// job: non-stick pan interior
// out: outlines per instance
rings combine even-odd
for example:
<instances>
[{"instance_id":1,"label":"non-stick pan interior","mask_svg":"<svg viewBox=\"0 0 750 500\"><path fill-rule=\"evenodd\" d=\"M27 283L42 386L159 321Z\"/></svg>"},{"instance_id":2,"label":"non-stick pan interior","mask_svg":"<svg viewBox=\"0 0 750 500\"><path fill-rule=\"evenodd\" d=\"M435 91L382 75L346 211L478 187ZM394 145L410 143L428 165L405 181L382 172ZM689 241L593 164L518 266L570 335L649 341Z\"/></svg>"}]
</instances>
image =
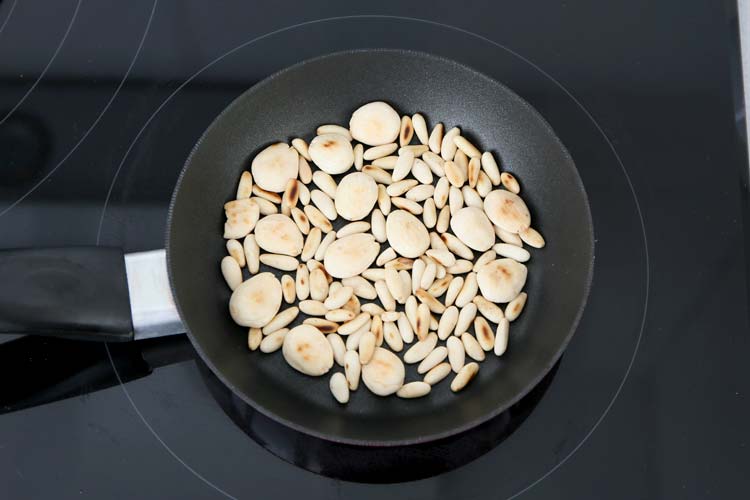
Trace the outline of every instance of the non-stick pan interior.
<instances>
[{"instance_id":1,"label":"non-stick pan interior","mask_svg":"<svg viewBox=\"0 0 750 500\"><path fill-rule=\"evenodd\" d=\"M438 438L470 428L505 409L529 391L555 363L573 333L588 294L593 260L593 232L587 198L573 161L544 120L516 94L495 81L455 62L420 53L388 50L371 50L339 53L307 61L276 74L245 92L217 118L197 145L182 174L174 196L167 239L169 267L176 302L196 349L222 381L253 407L295 429L327 439L369 445L404 444ZM270 143L300 137L311 139L317 126L326 122L346 125L353 110L371 100L387 100L402 114L424 113L430 127L440 120L449 128L456 125L479 147L493 151L504 169L516 174L522 183L522 195L532 211L532 223L544 234L548 246L532 253L526 290L530 297L522 316L512 324L508 350L500 359L489 353L476 379L460 394L450 393L448 378L435 387L429 396L415 400L376 397L361 385L346 406L338 405L329 393L327 376L312 378L294 371L284 361L280 352L268 355L247 349L247 329L234 325L228 313L229 291L218 268L226 251L222 233L224 203L234 197L240 173L247 168L254 154ZM413 365L407 368L407 380L420 380Z\"/></svg>"}]
</instances>

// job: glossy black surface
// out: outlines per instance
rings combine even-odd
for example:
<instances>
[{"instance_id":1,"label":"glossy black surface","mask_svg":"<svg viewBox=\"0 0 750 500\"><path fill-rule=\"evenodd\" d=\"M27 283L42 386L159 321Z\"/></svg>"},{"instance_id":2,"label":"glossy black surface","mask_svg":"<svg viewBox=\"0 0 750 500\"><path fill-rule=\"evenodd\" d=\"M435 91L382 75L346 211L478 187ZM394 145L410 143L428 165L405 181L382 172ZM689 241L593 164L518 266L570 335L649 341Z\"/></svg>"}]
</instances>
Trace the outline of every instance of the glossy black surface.
<instances>
[{"instance_id":1,"label":"glossy black surface","mask_svg":"<svg viewBox=\"0 0 750 500\"><path fill-rule=\"evenodd\" d=\"M743 498L748 488L748 326L744 218L747 196L746 154L736 132L745 110L735 106L737 53L732 6L705 2L471 2L460 9L450 2L382 2L367 13L424 17L484 36L513 50L554 78L561 87L512 54L472 35L421 23L380 19L315 24L236 48L264 33L307 20L366 12L354 3L237 2L218 7L200 2L82 2L68 35L46 72L79 2L5 1L0 4L0 133L0 141L19 145L0 149L0 234L3 247L101 243L139 250L162 246L168 199L181 166L192 145L215 115L250 85L285 65L347 45L401 47L424 45L497 78L527 100L548 120L575 158L591 200L595 227L612 228L610 236L596 232L597 250L609 248L610 261L596 261L595 284L611 283L591 299L579 328L547 390L527 419L502 443L468 465L433 478L395 485L366 485L328 479L286 463L265 450L229 419L210 393L193 361L162 360L176 348L129 353L84 351L48 366L46 360L64 350L32 342L0 348L16 362L3 375L2 395L24 409L0 415L0 480L9 498L197 498L246 497L377 498ZM290 452L301 464L310 454L303 441L288 440ZM603 133L609 138L633 183L634 196ZM109 354L126 385L106 388L113 377ZM634 199L640 203L648 246L647 258ZM234 49L230 54L196 74L214 59ZM60 368L58 381L49 372Z\"/></svg>"}]
</instances>

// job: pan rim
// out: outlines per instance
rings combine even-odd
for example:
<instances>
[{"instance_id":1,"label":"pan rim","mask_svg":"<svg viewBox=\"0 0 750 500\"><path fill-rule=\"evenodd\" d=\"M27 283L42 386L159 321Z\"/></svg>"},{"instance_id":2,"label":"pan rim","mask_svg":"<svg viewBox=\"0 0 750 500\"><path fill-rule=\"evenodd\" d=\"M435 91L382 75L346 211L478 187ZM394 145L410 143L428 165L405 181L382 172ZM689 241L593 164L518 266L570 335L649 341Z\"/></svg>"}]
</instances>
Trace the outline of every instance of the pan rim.
<instances>
[{"instance_id":1,"label":"pan rim","mask_svg":"<svg viewBox=\"0 0 750 500\"><path fill-rule=\"evenodd\" d=\"M168 209L165 242L168 278L176 308L185 326L186 333L193 347L212 372L227 387L244 402L267 417L295 431L326 441L342 444L366 447L389 447L408 446L437 441L468 431L496 417L526 396L549 372L558 361L569 344L578 327L589 298L594 273L595 247L594 229L589 197L573 158L552 127L536 108L503 83L469 66L449 58L418 50L372 47L331 52L303 60L274 72L245 90L228 104L211 122L198 139L188 155L175 184ZM271 84L280 76L309 64L333 57L373 53L407 54L449 64L466 71L504 90L534 117L538 120L555 141L572 168L575 183L583 194L588 242L586 249L590 255L583 290L583 299L562 342L548 362L530 382L505 404L483 414L444 431L421 435L411 438L376 440L345 437L324 433L285 418L258 403L232 384L214 364L205 352L185 321L172 274L172 238L175 203L186 174L198 149L224 116L248 96Z\"/></svg>"}]
</instances>

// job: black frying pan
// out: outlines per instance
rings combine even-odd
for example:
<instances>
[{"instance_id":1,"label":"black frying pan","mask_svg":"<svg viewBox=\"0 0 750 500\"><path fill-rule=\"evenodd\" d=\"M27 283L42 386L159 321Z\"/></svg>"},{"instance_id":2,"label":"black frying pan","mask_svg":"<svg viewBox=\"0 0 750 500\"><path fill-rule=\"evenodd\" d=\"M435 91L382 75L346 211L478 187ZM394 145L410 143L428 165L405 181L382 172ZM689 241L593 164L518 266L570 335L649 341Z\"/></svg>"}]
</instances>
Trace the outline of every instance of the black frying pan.
<instances>
[{"instance_id":1,"label":"black frying pan","mask_svg":"<svg viewBox=\"0 0 750 500\"><path fill-rule=\"evenodd\" d=\"M426 442L469 430L503 411L530 391L557 361L575 330L586 301L593 270L593 230L586 194L571 157L544 119L522 99L501 84L458 63L421 53L387 50L368 50L333 54L303 62L271 76L242 94L213 122L196 145L179 178L170 209L167 236L167 260L173 295L190 340L207 365L232 392L263 414L298 431L327 440L369 446L392 446ZM492 149L504 169L511 171L522 181L522 195L532 211L533 224L546 237L547 247L533 253L526 287L530 299L521 317L512 324L508 351L501 359L490 354L473 382L459 394L450 393L449 379L439 383L427 397L416 400L375 397L363 387L352 393L349 405L339 406L328 392L328 376L309 378L288 367L280 353L269 355L247 350L247 330L233 323L228 313L229 291L219 271L219 262L227 252L222 238L223 204L233 198L241 171L247 169L254 154L270 143L302 136L308 139L320 123L347 124L353 109L370 100L387 100L401 113L423 112L431 125L441 120L446 126L460 125L463 134L482 148ZM419 380L414 366L407 366L407 380ZM0 299L0 315L11 313Z\"/></svg>"}]
</instances>

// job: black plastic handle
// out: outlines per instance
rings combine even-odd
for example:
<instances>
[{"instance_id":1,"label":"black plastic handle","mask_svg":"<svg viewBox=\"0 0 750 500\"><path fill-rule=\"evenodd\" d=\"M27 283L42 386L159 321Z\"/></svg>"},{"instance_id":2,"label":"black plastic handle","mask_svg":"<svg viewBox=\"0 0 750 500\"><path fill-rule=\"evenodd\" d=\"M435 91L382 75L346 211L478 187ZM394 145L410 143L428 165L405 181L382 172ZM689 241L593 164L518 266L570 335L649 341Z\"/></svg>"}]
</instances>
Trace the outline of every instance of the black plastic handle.
<instances>
[{"instance_id":1,"label":"black plastic handle","mask_svg":"<svg viewBox=\"0 0 750 500\"><path fill-rule=\"evenodd\" d=\"M69 247L65 248L0 250L0 333L31 334L97 341L133 341L133 329L124 259L122 249L103 247Z\"/></svg>"}]
</instances>

